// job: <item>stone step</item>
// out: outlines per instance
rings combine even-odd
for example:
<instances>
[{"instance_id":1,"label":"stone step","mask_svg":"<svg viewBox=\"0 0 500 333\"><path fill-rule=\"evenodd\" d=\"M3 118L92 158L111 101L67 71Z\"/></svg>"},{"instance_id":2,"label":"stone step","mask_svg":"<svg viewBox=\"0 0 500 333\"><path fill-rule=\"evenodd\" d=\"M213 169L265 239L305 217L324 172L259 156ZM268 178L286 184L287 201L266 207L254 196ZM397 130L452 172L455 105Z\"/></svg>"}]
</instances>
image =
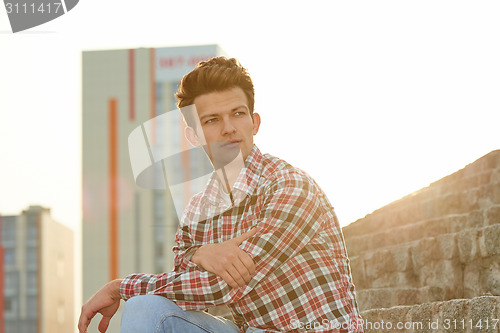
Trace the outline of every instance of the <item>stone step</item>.
<instances>
[{"instance_id":1,"label":"stone step","mask_svg":"<svg viewBox=\"0 0 500 333\"><path fill-rule=\"evenodd\" d=\"M500 297L496 296L482 296L469 299L459 299L437 302L431 302L418 305L408 306L396 306L389 308L373 309L361 312L364 321L363 325L365 333L385 333L392 332L425 333L429 332L438 333L463 332L467 333L471 332L500 333Z\"/></svg>"},{"instance_id":2,"label":"stone step","mask_svg":"<svg viewBox=\"0 0 500 333\"><path fill-rule=\"evenodd\" d=\"M412 305L453 299L454 298L446 294L446 290L439 287L423 287L421 288L380 288L360 290L357 291L357 298L360 311L363 311L372 309L389 308L395 306L408 305Z\"/></svg>"},{"instance_id":3,"label":"stone step","mask_svg":"<svg viewBox=\"0 0 500 333\"><path fill-rule=\"evenodd\" d=\"M444 289L447 298L473 297L478 296L485 292L489 292L495 295L500 295L500 224L469 230L465 230L458 233L440 235L436 237L430 237L404 244L396 245L365 252L358 255L349 252L353 280L358 290L380 288L408 288L439 287Z\"/></svg>"},{"instance_id":4,"label":"stone step","mask_svg":"<svg viewBox=\"0 0 500 333\"><path fill-rule=\"evenodd\" d=\"M494 205L485 211L479 210L474 211L467 214L450 216L422 221L414 224L397 226L389 229L380 228L378 232L353 236L348 237L344 235L346 244L349 254L353 253L358 254L362 252L373 250L384 247L407 243L417 240L429 237L436 237L440 235L460 232L466 230L481 228L491 225L500 224L500 205Z\"/></svg>"}]
</instances>

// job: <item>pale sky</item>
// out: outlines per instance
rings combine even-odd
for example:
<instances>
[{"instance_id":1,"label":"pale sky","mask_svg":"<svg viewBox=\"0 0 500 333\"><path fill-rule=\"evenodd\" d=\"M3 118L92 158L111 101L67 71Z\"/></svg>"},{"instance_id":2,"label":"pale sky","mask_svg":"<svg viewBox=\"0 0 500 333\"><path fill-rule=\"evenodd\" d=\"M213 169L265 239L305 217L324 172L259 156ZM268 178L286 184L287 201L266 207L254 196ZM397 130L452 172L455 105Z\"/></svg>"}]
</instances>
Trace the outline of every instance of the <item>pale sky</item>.
<instances>
[{"instance_id":1,"label":"pale sky","mask_svg":"<svg viewBox=\"0 0 500 333\"><path fill-rule=\"evenodd\" d=\"M283 158L312 175L326 192L337 211L341 224L345 225L387 204L454 172L500 146L499 126L500 122L500 2L494 1L265 1L244 2L84 0L64 16L22 33L12 34L5 10L0 10L0 214L17 214L32 203L51 208L56 219L78 231L80 225L81 139L81 50L173 46L199 44L218 44L231 56L238 58L254 79L256 94L256 110L262 116L262 127L255 140L261 150Z\"/></svg>"}]
</instances>

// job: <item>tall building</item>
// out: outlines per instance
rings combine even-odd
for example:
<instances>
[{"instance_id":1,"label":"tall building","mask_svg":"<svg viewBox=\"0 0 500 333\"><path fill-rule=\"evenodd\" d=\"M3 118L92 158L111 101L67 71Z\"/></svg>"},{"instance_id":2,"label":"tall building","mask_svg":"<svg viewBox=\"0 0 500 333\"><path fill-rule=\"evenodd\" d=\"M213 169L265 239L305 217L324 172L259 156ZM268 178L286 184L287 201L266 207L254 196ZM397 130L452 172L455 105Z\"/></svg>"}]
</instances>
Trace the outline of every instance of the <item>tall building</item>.
<instances>
[{"instance_id":1,"label":"tall building","mask_svg":"<svg viewBox=\"0 0 500 333\"><path fill-rule=\"evenodd\" d=\"M31 206L19 216L0 216L2 260L0 267L3 282L0 309L4 308L0 320L0 333L39 333L74 332L74 274L73 231L52 219L49 209L36 206Z\"/></svg>"},{"instance_id":2,"label":"tall building","mask_svg":"<svg viewBox=\"0 0 500 333\"><path fill-rule=\"evenodd\" d=\"M194 185L177 179L190 179L208 164L206 157L187 147L184 137L182 118L176 108L174 94L182 77L196 67L197 63L223 53L217 45L203 45L197 46L87 51L83 52L82 134L83 156L82 161L83 215L82 227L83 257L83 301L87 299L108 281L137 272L157 273L169 271L173 268L172 247L182 205L197 191ZM114 318L108 332L119 332L119 319ZM94 320L88 332L96 330L98 320Z\"/></svg>"}]
</instances>

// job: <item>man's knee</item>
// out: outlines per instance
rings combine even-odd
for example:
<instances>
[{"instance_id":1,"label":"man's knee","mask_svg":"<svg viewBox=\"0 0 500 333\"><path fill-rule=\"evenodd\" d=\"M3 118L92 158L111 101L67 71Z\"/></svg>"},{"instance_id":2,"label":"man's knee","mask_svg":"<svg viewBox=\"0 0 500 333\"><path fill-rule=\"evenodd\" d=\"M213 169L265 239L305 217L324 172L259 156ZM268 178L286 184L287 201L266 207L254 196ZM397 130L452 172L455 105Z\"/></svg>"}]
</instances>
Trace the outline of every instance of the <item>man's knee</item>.
<instances>
[{"instance_id":1,"label":"man's knee","mask_svg":"<svg viewBox=\"0 0 500 333\"><path fill-rule=\"evenodd\" d=\"M121 321L121 333L136 332L156 332L158 326L162 324L166 316L180 314L183 310L178 307L175 303L161 296L153 295L143 295L130 298L125 304L123 310Z\"/></svg>"},{"instance_id":2,"label":"man's knee","mask_svg":"<svg viewBox=\"0 0 500 333\"><path fill-rule=\"evenodd\" d=\"M164 297L156 295L139 295L131 298L125 303L123 313L128 312L134 315L140 314L144 312L150 315L154 312L165 315L166 314L173 314L182 312L183 310L178 307L175 303Z\"/></svg>"}]
</instances>

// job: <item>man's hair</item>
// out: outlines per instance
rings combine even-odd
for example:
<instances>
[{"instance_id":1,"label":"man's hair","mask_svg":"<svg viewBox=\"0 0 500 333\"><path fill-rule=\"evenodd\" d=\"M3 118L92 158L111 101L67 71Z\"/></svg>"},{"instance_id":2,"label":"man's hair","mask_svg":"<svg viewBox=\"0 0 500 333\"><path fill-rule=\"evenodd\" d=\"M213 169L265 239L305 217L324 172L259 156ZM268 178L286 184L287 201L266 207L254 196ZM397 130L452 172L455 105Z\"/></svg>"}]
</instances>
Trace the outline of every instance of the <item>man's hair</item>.
<instances>
[{"instance_id":1,"label":"man's hair","mask_svg":"<svg viewBox=\"0 0 500 333\"><path fill-rule=\"evenodd\" d=\"M177 105L180 108L194 104L194 99L198 96L214 92L222 92L237 87L241 88L247 97L250 115L252 115L254 110L254 88L253 83L248 72L236 59L221 56L208 59L210 60L200 62L194 70L184 76L180 83L179 88L175 96L178 100ZM187 114L183 112L187 124L192 127L193 122Z\"/></svg>"}]
</instances>

